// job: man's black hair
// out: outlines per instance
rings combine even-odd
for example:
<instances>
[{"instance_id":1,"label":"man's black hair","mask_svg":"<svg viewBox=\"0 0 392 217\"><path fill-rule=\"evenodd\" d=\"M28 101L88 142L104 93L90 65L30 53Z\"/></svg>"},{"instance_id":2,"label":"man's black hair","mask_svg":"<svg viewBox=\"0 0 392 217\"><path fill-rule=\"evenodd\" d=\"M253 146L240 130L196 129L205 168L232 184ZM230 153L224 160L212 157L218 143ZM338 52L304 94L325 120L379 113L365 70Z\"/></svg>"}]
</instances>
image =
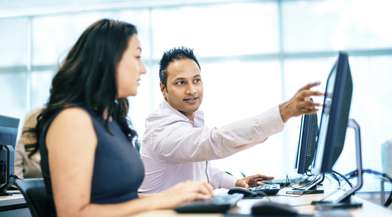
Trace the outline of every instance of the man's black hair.
<instances>
[{"instance_id":1,"label":"man's black hair","mask_svg":"<svg viewBox=\"0 0 392 217\"><path fill-rule=\"evenodd\" d=\"M189 59L193 60L198 66L200 70L201 67L196 57L193 52L193 49L188 48L184 47L176 47L178 48L173 48L165 52L164 53L160 61L160 67L159 72L160 82L164 85L166 86L167 82L167 68L170 63L176 61L174 60Z\"/></svg>"}]
</instances>

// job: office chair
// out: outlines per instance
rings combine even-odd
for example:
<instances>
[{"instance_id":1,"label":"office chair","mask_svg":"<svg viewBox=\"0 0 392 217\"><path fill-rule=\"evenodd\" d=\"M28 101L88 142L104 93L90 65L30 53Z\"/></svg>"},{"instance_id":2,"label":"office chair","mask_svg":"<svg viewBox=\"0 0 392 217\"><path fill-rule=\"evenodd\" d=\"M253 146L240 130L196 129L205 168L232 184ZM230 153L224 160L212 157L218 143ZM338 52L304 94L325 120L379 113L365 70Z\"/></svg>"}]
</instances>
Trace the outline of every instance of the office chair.
<instances>
[{"instance_id":1,"label":"office chair","mask_svg":"<svg viewBox=\"0 0 392 217\"><path fill-rule=\"evenodd\" d=\"M16 185L23 195L25 199L32 216L33 217L50 217L51 209L49 204L46 190L44 182L42 178L35 178L31 179L23 179L25 180L17 179L16 181Z\"/></svg>"}]
</instances>

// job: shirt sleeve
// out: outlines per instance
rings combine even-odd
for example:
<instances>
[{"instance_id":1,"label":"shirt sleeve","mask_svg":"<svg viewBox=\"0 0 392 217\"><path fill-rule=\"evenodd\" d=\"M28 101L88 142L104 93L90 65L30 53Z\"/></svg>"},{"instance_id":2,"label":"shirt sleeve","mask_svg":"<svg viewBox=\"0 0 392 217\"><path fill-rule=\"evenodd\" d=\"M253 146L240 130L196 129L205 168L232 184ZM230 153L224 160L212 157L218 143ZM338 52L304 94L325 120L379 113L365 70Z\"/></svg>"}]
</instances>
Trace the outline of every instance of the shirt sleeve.
<instances>
[{"instance_id":1,"label":"shirt sleeve","mask_svg":"<svg viewBox=\"0 0 392 217\"><path fill-rule=\"evenodd\" d=\"M190 123L183 120L169 123L161 127L154 137L154 141L145 141L152 145L153 151L166 161L176 163L196 162L200 161L218 159L229 156L239 151L246 149L264 141L270 136L282 130L284 125L277 106L260 115L234 122L218 128L195 127ZM150 136L148 139L152 139Z\"/></svg>"},{"instance_id":2,"label":"shirt sleeve","mask_svg":"<svg viewBox=\"0 0 392 217\"><path fill-rule=\"evenodd\" d=\"M210 184L215 188L227 188L227 189L235 187L235 184L237 180L234 176L230 175L223 171L217 168L210 166L208 168L208 174L210 178Z\"/></svg>"}]
</instances>

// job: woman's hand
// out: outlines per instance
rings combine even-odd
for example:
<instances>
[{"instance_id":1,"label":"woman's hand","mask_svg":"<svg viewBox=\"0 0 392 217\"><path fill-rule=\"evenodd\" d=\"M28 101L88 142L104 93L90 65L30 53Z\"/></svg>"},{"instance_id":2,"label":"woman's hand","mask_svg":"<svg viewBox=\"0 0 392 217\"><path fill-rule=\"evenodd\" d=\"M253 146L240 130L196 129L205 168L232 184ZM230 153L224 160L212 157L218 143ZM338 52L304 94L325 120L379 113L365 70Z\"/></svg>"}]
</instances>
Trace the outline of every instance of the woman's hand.
<instances>
[{"instance_id":1,"label":"woman's hand","mask_svg":"<svg viewBox=\"0 0 392 217\"><path fill-rule=\"evenodd\" d=\"M178 184L171 188L163 192L157 194L156 197L160 203L159 206L162 209L169 208L173 208L179 205L196 200L208 199L212 197L213 193L213 187L209 184L205 182L198 182L189 181L183 182Z\"/></svg>"}]
</instances>

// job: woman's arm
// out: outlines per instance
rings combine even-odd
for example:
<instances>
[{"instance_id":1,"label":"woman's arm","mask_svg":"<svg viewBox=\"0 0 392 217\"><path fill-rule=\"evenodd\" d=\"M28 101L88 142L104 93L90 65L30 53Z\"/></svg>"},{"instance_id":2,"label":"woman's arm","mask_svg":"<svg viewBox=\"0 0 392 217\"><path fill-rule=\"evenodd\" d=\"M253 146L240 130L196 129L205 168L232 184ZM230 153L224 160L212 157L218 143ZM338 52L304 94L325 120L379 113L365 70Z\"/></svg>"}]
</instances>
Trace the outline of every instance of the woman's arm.
<instances>
[{"instance_id":1,"label":"woman's arm","mask_svg":"<svg viewBox=\"0 0 392 217\"><path fill-rule=\"evenodd\" d=\"M97 140L92 121L87 112L79 108L68 108L61 112L54 120L48 130L46 139L54 200L58 217L69 216L87 216L96 217L103 216L108 217L123 216L127 216L144 211L163 208L171 208L184 202L196 199L209 198L212 193L212 188L208 184L191 182L180 184L169 190L146 198L137 199L122 203L103 205L90 203L91 187L93 173L94 155L97 144Z\"/></svg>"}]
</instances>

